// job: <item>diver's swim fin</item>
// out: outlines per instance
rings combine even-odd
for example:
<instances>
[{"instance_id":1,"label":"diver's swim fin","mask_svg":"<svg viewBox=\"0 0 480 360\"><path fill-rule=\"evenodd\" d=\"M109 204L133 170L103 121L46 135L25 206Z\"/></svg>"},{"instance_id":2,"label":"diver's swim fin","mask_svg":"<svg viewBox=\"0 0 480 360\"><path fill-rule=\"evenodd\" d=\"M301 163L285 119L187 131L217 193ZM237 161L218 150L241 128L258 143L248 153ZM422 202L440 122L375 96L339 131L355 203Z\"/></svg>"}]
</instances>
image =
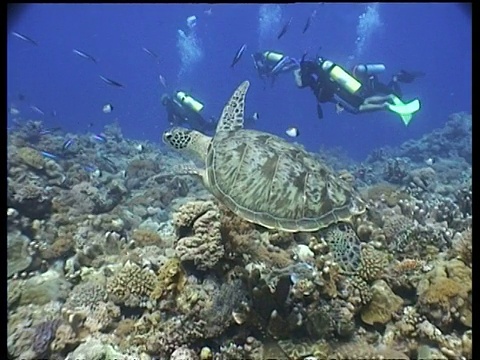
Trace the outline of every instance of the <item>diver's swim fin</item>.
<instances>
[{"instance_id":1,"label":"diver's swim fin","mask_svg":"<svg viewBox=\"0 0 480 360\"><path fill-rule=\"evenodd\" d=\"M417 99L405 104L396 96L393 98L394 104L388 104L388 109L398 114L402 119L403 123L407 126L411 120L413 113L417 112L420 108L420 101Z\"/></svg>"}]
</instances>

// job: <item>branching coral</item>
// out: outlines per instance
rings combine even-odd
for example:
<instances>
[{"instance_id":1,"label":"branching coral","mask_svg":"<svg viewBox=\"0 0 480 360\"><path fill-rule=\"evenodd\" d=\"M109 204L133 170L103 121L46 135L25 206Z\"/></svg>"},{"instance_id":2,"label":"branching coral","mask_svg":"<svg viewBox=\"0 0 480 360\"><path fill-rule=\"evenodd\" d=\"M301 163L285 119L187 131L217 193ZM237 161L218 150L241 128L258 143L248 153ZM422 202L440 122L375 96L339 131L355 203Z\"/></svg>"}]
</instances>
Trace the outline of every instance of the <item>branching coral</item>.
<instances>
[{"instance_id":1,"label":"branching coral","mask_svg":"<svg viewBox=\"0 0 480 360\"><path fill-rule=\"evenodd\" d=\"M153 271L143 268L136 264L129 261L127 261L119 272L113 277L107 280L107 289L109 296L115 303L132 307L142 306L144 307L148 306L148 300L155 286L155 282L156 280Z\"/></svg>"}]
</instances>

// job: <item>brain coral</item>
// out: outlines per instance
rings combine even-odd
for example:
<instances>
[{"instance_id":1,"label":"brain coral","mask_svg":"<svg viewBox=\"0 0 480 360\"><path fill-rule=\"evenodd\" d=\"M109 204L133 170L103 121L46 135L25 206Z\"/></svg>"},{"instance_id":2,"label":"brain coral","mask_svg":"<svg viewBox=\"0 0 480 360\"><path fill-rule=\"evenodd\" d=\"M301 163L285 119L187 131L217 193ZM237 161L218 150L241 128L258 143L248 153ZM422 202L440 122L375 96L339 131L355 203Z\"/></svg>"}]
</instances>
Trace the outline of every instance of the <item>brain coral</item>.
<instances>
[{"instance_id":1,"label":"brain coral","mask_svg":"<svg viewBox=\"0 0 480 360\"><path fill-rule=\"evenodd\" d=\"M180 236L175 245L175 249L178 256L182 261L193 261L197 268L201 270L205 270L214 267L224 255L224 248L221 235L220 212L217 206L212 201L194 201L181 206L174 215L173 219L174 223L178 228L177 232Z\"/></svg>"},{"instance_id":2,"label":"brain coral","mask_svg":"<svg viewBox=\"0 0 480 360\"><path fill-rule=\"evenodd\" d=\"M45 161L44 159L39 152L31 148L27 147L23 147L18 150L18 155L21 162L38 170L39 170L43 169L45 165Z\"/></svg>"}]
</instances>

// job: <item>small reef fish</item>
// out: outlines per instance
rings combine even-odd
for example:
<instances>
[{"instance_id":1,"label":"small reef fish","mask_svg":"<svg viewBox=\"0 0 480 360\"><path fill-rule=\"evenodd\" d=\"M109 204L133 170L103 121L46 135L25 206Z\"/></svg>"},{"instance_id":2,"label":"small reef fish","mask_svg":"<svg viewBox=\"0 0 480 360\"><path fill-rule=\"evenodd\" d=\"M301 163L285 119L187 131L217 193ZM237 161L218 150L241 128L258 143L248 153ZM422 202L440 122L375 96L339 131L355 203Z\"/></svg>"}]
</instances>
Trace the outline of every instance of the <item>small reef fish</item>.
<instances>
[{"instance_id":1,"label":"small reef fish","mask_svg":"<svg viewBox=\"0 0 480 360\"><path fill-rule=\"evenodd\" d=\"M254 112L253 116L252 114L252 119L256 121L258 121L259 117L259 116L258 112Z\"/></svg>"},{"instance_id":2,"label":"small reef fish","mask_svg":"<svg viewBox=\"0 0 480 360\"><path fill-rule=\"evenodd\" d=\"M69 147L73 144L74 140L75 139L71 138L69 139L68 139L64 142L62 146L62 150L64 151L68 150Z\"/></svg>"},{"instance_id":3,"label":"small reef fish","mask_svg":"<svg viewBox=\"0 0 480 360\"><path fill-rule=\"evenodd\" d=\"M299 136L300 134L298 128L294 127L289 127L285 132L287 135L294 138Z\"/></svg>"},{"instance_id":4,"label":"small reef fish","mask_svg":"<svg viewBox=\"0 0 480 360\"><path fill-rule=\"evenodd\" d=\"M61 127L53 127L55 128L51 128L43 129L39 131L39 135L45 135L50 134L57 131L61 130Z\"/></svg>"},{"instance_id":5,"label":"small reef fish","mask_svg":"<svg viewBox=\"0 0 480 360\"><path fill-rule=\"evenodd\" d=\"M312 19L316 16L316 10L314 10L308 18L306 23L303 29L302 34L304 34L309 28L311 24Z\"/></svg>"},{"instance_id":6,"label":"small reef fish","mask_svg":"<svg viewBox=\"0 0 480 360\"><path fill-rule=\"evenodd\" d=\"M43 111L37 107L32 105L30 108L36 112L42 115L45 115L44 111Z\"/></svg>"},{"instance_id":7,"label":"small reef fish","mask_svg":"<svg viewBox=\"0 0 480 360\"><path fill-rule=\"evenodd\" d=\"M98 178L102 176L102 171L97 167L93 165L86 165L83 167L86 172L90 173L92 177L94 177Z\"/></svg>"},{"instance_id":8,"label":"small reef fish","mask_svg":"<svg viewBox=\"0 0 480 360\"><path fill-rule=\"evenodd\" d=\"M42 156L55 160L59 159L58 158L58 156L49 152L43 151L40 152Z\"/></svg>"},{"instance_id":9,"label":"small reef fish","mask_svg":"<svg viewBox=\"0 0 480 360\"><path fill-rule=\"evenodd\" d=\"M161 84L162 84L164 88L167 88L166 81L164 77L160 74L159 76L159 80Z\"/></svg>"},{"instance_id":10,"label":"small reef fish","mask_svg":"<svg viewBox=\"0 0 480 360\"><path fill-rule=\"evenodd\" d=\"M279 39L285 35L288 30L289 27L293 18L290 18L285 24L279 33L277 37L277 39Z\"/></svg>"},{"instance_id":11,"label":"small reef fish","mask_svg":"<svg viewBox=\"0 0 480 360\"><path fill-rule=\"evenodd\" d=\"M105 113L111 113L113 109L113 106L111 104L107 104L103 106L102 111Z\"/></svg>"},{"instance_id":12,"label":"small reef fish","mask_svg":"<svg viewBox=\"0 0 480 360\"><path fill-rule=\"evenodd\" d=\"M237 51L230 66L231 67L233 68L235 65L241 58L243 54L246 49L247 44L243 44Z\"/></svg>"},{"instance_id":13,"label":"small reef fish","mask_svg":"<svg viewBox=\"0 0 480 360\"><path fill-rule=\"evenodd\" d=\"M38 43L31 38L27 36L14 31L12 31L11 34L20 39L24 41L32 44L36 46L38 46Z\"/></svg>"},{"instance_id":14,"label":"small reef fish","mask_svg":"<svg viewBox=\"0 0 480 360\"><path fill-rule=\"evenodd\" d=\"M111 79L105 77L101 75L100 74L100 78L107 84L112 86L119 87L123 88L125 86L120 83Z\"/></svg>"},{"instance_id":15,"label":"small reef fish","mask_svg":"<svg viewBox=\"0 0 480 360\"><path fill-rule=\"evenodd\" d=\"M430 166L431 166L436 162L434 158L429 158L425 160L425 163Z\"/></svg>"},{"instance_id":16,"label":"small reef fish","mask_svg":"<svg viewBox=\"0 0 480 360\"><path fill-rule=\"evenodd\" d=\"M142 50L157 60L159 59L158 55L152 51L145 47L142 47Z\"/></svg>"},{"instance_id":17,"label":"small reef fish","mask_svg":"<svg viewBox=\"0 0 480 360\"><path fill-rule=\"evenodd\" d=\"M99 142L105 143L107 141L106 137L102 134L94 134L96 135L92 135L92 139Z\"/></svg>"},{"instance_id":18,"label":"small reef fish","mask_svg":"<svg viewBox=\"0 0 480 360\"><path fill-rule=\"evenodd\" d=\"M97 63L97 60L92 56L82 51L77 49L74 49L71 51L81 57L89 60L95 63Z\"/></svg>"}]
</instances>

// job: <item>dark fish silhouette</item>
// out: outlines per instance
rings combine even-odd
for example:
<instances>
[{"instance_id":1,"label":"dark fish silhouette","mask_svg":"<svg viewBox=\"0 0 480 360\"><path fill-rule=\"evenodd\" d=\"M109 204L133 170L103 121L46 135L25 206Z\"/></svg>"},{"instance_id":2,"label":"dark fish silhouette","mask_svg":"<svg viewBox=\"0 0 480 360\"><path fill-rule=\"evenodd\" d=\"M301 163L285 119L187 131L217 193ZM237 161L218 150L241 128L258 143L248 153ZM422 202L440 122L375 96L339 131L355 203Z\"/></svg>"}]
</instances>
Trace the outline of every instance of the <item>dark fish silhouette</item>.
<instances>
[{"instance_id":1,"label":"dark fish silhouette","mask_svg":"<svg viewBox=\"0 0 480 360\"><path fill-rule=\"evenodd\" d=\"M12 31L12 35L13 35L22 40L30 43L34 45L38 46L38 43L29 37L27 36L14 31Z\"/></svg>"},{"instance_id":2,"label":"dark fish silhouette","mask_svg":"<svg viewBox=\"0 0 480 360\"><path fill-rule=\"evenodd\" d=\"M121 88L125 87L120 83L116 81L109 79L101 75L100 76L100 77L103 81L109 85L117 87L123 87Z\"/></svg>"},{"instance_id":3,"label":"dark fish silhouette","mask_svg":"<svg viewBox=\"0 0 480 360\"><path fill-rule=\"evenodd\" d=\"M246 44L243 44L238 50L236 53L230 66L231 67L233 68L235 65L241 58L246 48Z\"/></svg>"},{"instance_id":4,"label":"dark fish silhouette","mask_svg":"<svg viewBox=\"0 0 480 360\"><path fill-rule=\"evenodd\" d=\"M312 19L314 18L316 14L316 10L314 10L308 18L306 23L304 27L302 32L303 34L307 31L311 24Z\"/></svg>"},{"instance_id":5,"label":"dark fish silhouette","mask_svg":"<svg viewBox=\"0 0 480 360\"><path fill-rule=\"evenodd\" d=\"M73 49L73 53L77 54L79 56L92 61L95 63L97 63L96 59L92 56L84 52L77 49Z\"/></svg>"},{"instance_id":6,"label":"dark fish silhouette","mask_svg":"<svg viewBox=\"0 0 480 360\"><path fill-rule=\"evenodd\" d=\"M284 36L288 29L292 20L292 19L291 17L288 21L283 27L277 37L277 39L279 39L283 36Z\"/></svg>"}]
</instances>

